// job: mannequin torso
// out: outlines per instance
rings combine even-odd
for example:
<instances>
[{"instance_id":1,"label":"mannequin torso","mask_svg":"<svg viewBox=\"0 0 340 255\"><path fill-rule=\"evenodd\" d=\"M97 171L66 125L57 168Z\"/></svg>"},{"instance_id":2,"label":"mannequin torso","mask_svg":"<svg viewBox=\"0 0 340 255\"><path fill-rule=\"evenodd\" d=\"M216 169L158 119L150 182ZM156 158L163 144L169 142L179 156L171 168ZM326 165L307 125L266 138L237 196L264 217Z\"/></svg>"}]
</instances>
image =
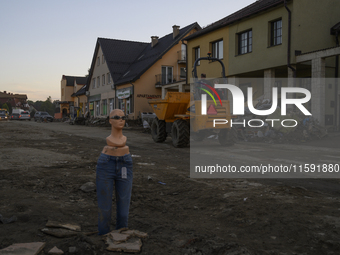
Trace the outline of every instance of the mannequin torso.
<instances>
[{"instance_id":1,"label":"mannequin torso","mask_svg":"<svg viewBox=\"0 0 340 255\"><path fill-rule=\"evenodd\" d=\"M125 120L121 119L112 119L113 116L124 116L124 112L122 110L116 109L112 111L111 110L110 117L111 131L111 135L106 138L107 146L103 147L102 153L107 155L114 156L124 156L125 154L129 154L129 148L126 144L127 138L122 133L122 128L123 128L125 124Z\"/></svg>"}]
</instances>

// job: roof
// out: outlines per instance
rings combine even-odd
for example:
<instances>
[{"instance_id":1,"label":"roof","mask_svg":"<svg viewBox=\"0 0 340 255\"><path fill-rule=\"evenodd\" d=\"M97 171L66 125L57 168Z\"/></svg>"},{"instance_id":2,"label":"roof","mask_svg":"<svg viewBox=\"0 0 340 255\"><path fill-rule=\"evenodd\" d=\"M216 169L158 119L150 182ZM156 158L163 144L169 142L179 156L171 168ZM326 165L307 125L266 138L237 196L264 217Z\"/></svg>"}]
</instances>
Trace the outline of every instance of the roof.
<instances>
[{"instance_id":1,"label":"roof","mask_svg":"<svg viewBox=\"0 0 340 255\"><path fill-rule=\"evenodd\" d=\"M27 99L27 95L25 94L19 94L7 93L5 90L4 92L0 92L0 98L13 98L22 99L26 100Z\"/></svg>"},{"instance_id":2,"label":"roof","mask_svg":"<svg viewBox=\"0 0 340 255\"><path fill-rule=\"evenodd\" d=\"M84 85L83 87L79 89L76 93L74 93L71 95L72 97L77 96L85 95L86 93L86 89L87 85Z\"/></svg>"},{"instance_id":3,"label":"roof","mask_svg":"<svg viewBox=\"0 0 340 255\"><path fill-rule=\"evenodd\" d=\"M185 38L185 40L189 40L210 32L231 24L242 19L249 17L258 13L277 6L284 3L284 0L257 0L257 1L234 13L218 21L211 24L199 31Z\"/></svg>"},{"instance_id":4,"label":"roof","mask_svg":"<svg viewBox=\"0 0 340 255\"><path fill-rule=\"evenodd\" d=\"M103 52L105 59L106 63L111 74L112 79L114 84L123 73L133 62L149 44L149 43L138 42L122 40L103 38L98 38L97 41L95 51L93 57L89 75L88 78L88 83L89 85L92 78L93 69L94 69L96 61L96 57L98 53L99 47L100 46ZM88 90L89 86L85 89Z\"/></svg>"},{"instance_id":5,"label":"roof","mask_svg":"<svg viewBox=\"0 0 340 255\"><path fill-rule=\"evenodd\" d=\"M87 81L87 77L70 76L64 75L63 75L62 79L66 79L66 86L74 86L74 82L76 79L76 83L79 85L85 85Z\"/></svg>"},{"instance_id":6,"label":"roof","mask_svg":"<svg viewBox=\"0 0 340 255\"><path fill-rule=\"evenodd\" d=\"M172 33L158 39L158 43L152 48L150 43L112 39L102 38L98 38L97 41L88 78L88 83L89 85L92 78L92 73L95 66L97 53L98 55L99 45L102 50L113 81L115 85L131 82L135 81L170 49L180 41L189 32L194 28L201 29L197 23L194 23L179 30L179 34L174 39ZM89 86L85 89L88 90Z\"/></svg>"},{"instance_id":7,"label":"roof","mask_svg":"<svg viewBox=\"0 0 340 255\"><path fill-rule=\"evenodd\" d=\"M153 47L151 47L151 43L148 43L146 48L141 52L138 57L124 72L119 78L116 82L116 85L135 81L146 71L169 50L188 34L193 28L201 29L197 22L189 25L179 30L179 34L173 39L173 32L163 37L159 38L157 44Z\"/></svg>"}]
</instances>

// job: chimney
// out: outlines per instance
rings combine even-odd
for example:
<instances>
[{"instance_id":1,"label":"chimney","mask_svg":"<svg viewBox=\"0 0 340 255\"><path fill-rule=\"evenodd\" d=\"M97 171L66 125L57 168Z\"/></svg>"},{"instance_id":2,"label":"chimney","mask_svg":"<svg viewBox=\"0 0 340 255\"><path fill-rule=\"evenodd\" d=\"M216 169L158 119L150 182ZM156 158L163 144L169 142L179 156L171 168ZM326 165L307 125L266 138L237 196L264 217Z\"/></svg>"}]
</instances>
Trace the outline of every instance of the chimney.
<instances>
[{"instance_id":1,"label":"chimney","mask_svg":"<svg viewBox=\"0 0 340 255\"><path fill-rule=\"evenodd\" d=\"M173 39L175 39L179 33L179 30L180 26L174 25L173 28Z\"/></svg>"},{"instance_id":2,"label":"chimney","mask_svg":"<svg viewBox=\"0 0 340 255\"><path fill-rule=\"evenodd\" d=\"M151 36L151 47L154 47L158 42L158 38L160 37L156 36Z\"/></svg>"}]
</instances>

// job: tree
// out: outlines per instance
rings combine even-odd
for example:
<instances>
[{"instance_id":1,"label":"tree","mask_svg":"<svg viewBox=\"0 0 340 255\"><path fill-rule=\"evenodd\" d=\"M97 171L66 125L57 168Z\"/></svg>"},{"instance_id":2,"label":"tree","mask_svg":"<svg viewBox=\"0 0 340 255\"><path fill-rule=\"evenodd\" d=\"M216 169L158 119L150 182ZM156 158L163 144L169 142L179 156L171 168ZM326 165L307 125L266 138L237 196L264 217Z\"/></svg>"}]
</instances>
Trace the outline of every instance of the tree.
<instances>
[{"instance_id":1,"label":"tree","mask_svg":"<svg viewBox=\"0 0 340 255\"><path fill-rule=\"evenodd\" d=\"M10 103L7 105L9 114L12 114L12 105Z\"/></svg>"},{"instance_id":2,"label":"tree","mask_svg":"<svg viewBox=\"0 0 340 255\"><path fill-rule=\"evenodd\" d=\"M4 103L2 106L3 109L7 109L8 113L9 112L9 108L7 104L8 103Z\"/></svg>"}]
</instances>

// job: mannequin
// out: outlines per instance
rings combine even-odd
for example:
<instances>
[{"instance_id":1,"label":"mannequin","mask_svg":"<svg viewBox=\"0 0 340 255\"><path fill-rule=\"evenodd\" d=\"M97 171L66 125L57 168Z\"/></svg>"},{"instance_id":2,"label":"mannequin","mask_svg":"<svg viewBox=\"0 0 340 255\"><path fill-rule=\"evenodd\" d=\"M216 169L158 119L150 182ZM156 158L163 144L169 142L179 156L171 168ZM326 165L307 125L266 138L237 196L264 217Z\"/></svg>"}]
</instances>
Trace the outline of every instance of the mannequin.
<instances>
[{"instance_id":1,"label":"mannequin","mask_svg":"<svg viewBox=\"0 0 340 255\"><path fill-rule=\"evenodd\" d=\"M106 138L107 146L103 147L102 153L112 156L122 156L126 154L129 154L129 148L126 144L127 138L123 135L122 130L125 124L125 120L120 119L116 120L117 119L112 119L113 116L120 116L120 117L124 116L124 112L123 111L118 109L115 109L111 111L110 115L110 119L109 121L111 125L111 135Z\"/></svg>"},{"instance_id":2,"label":"mannequin","mask_svg":"<svg viewBox=\"0 0 340 255\"><path fill-rule=\"evenodd\" d=\"M129 148L126 144L127 138L123 135L122 130L125 124L125 119L124 112L119 109L114 109L110 114L111 134L106 139L107 144L103 149L98 159L96 173L97 198L98 204L98 227L99 235L103 235L109 233L110 231L112 208L112 201L113 189L115 189L116 201L116 229L127 228L128 226L128 218L132 187L133 174L132 167L132 158L129 152Z\"/></svg>"}]
</instances>

